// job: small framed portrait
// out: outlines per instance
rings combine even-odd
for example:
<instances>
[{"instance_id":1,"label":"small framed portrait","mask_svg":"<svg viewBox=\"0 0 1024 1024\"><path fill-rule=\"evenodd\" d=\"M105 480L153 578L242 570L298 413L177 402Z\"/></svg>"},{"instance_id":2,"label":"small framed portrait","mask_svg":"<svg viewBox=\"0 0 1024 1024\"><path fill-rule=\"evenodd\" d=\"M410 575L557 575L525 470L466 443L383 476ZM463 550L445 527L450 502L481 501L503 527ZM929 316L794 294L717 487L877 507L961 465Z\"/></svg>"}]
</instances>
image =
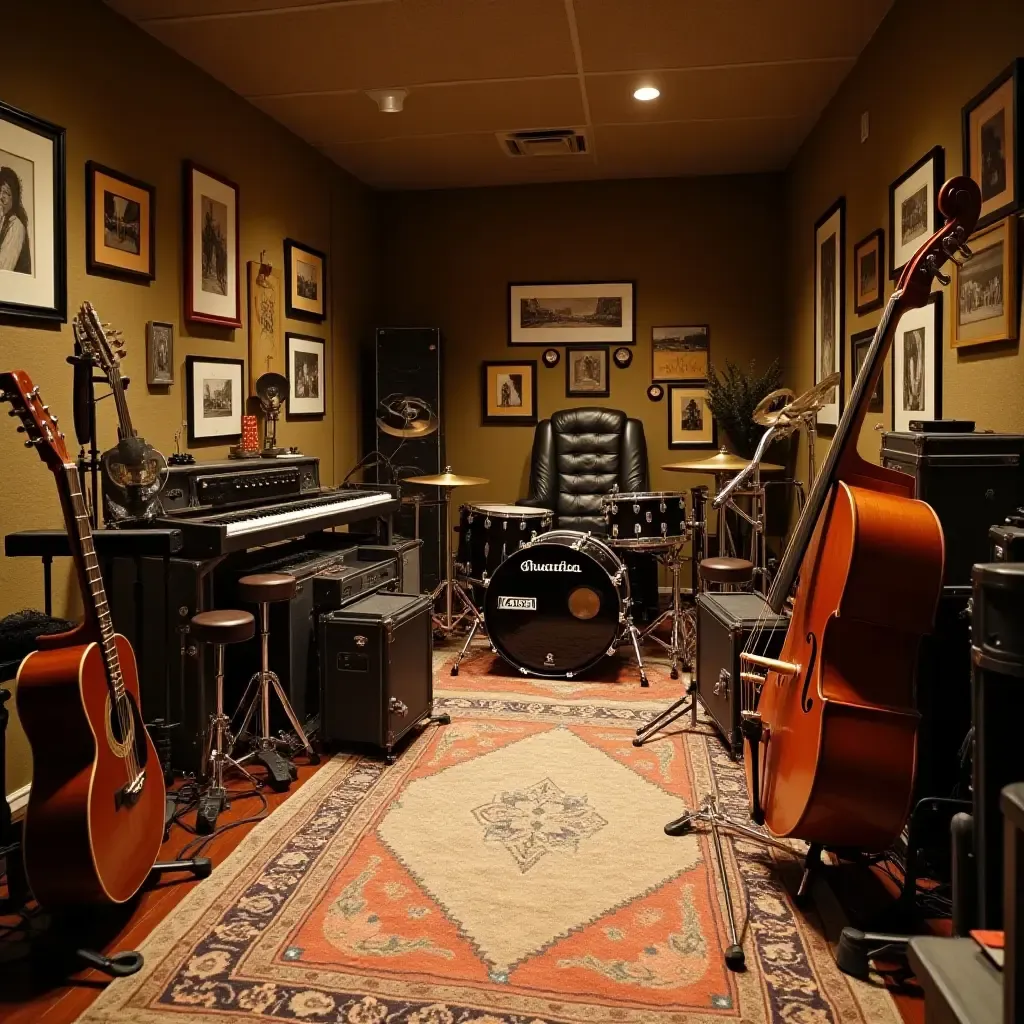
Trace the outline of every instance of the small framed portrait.
<instances>
[{"instance_id":1,"label":"small framed portrait","mask_svg":"<svg viewBox=\"0 0 1024 1024\"><path fill-rule=\"evenodd\" d=\"M942 358L942 292L935 292L925 306L905 312L898 325L892 348L892 383L893 431L909 431L911 420L929 420L942 418L942 385L941 380Z\"/></svg>"},{"instance_id":2,"label":"small framed portrait","mask_svg":"<svg viewBox=\"0 0 1024 1024\"><path fill-rule=\"evenodd\" d=\"M535 425L537 421L537 361L504 362L500 361L486 361L482 364L481 379L482 425Z\"/></svg>"},{"instance_id":3,"label":"small framed portrait","mask_svg":"<svg viewBox=\"0 0 1024 1024\"><path fill-rule=\"evenodd\" d=\"M325 339L293 333L286 333L286 358L288 389L286 416L290 419L297 417L321 417L325 415L326 378L325 373Z\"/></svg>"},{"instance_id":4,"label":"small framed portrait","mask_svg":"<svg viewBox=\"0 0 1024 1024\"><path fill-rule=\"evenodd\" d=\"M155 279L155 190L152 186L90 160L86 165L86 220L87 270L89 274L109 276L131 281L148 282Z\"/></svg>"},{"instance_id":5,"label":"small framed portrait","mask_svg":"<svg viewBox=\"0 0 1024 1024\"><path fill-rule=\"evenodd\" d=\"M184 165L185 193L185 317L188 321L234 328L241 327L239 256L239 192L236 184L187 160Z\"/></svg>"},{"instance_id":6,"label":"small framed portrait","mask_svg":"<svg viewBox=\"0 0 1024 1024\"><path fill-rule=\"evenodd\" d=\"M1019 228L1017 215L1011 215L970 237L969 244L973 254L963 267L952 266L952 294L956 299L950 343L953 348L1013 340L1017 337L1019 326L1017 302L1017 248Z\"/></svg>"},{"instance_id":7,"label":"small framed portrait","mask_svg":"<svg viewBox=\"0 0 1024 1024\"><path fill-rule=\"evenodd\" d=\"M172 323L153 321L148 321L146 327L147 385L153 387L165 387L174 383L174 329Z\"/></svg>"},{"instance_id":8,"label":"small framed portrait","mask_svg":"<svg viewBox=\"0 0 1024 1024\"><path fill-rule=\"evenodd\" d=\"M708 390L706 386L682 384L668 386L668 448L673 449L690 449L717 448L717 426L708 403Z\"/></svg>"},{"instance_id":9,"label":"small framed portrait","mask_svg":"<svg viewBox=\"0 0 1024 1024\"><path fill-rule=\"evenodd\" d=\"M922 157L889 186L889 249L890 277L895 281L925 240L933 234L942 220L937 208L937 198L944 179L944 148L938 145Z\"/></svg>"},{"instance_id":10,"label":"small framed portrait","mask_svg":"<svg viewBox=\"0 0 1024 1024\"><path fill-rule=\"evenodd\" d=\"M610 393L609 368L609 346L572 347L566 350L566 374L565 397L608 397Z\"/></svg>"},{"instance_id":11,"label":"small framed portrait","mask_svg":"<svg viewBox=\"0 0 1024 1024\"><path fill-rule=\"evenodd\" d=\"M880 228L870 234L855 245L853 253L854 293L854 312L859 316L879 308L884 304L884 229Z\"/></svg>"},{"instance_id":12,"label":"small framed portrait","mask_svg":"<svg viewBox=\"0 0 1024 1024\"><path fill-rule=\"evenodd\" d=\"M875 328L851 335L851 364L852 381L856 380L865 361L868 351L876 333ZM884 408L884 372L879 375L877 383L869 399L868 410L872 412L882 412Z\"/></svg>"},{"instance_id":13,"label":"small framed portrait","mask_svg":"<svg viewBox=\"0 0 1024 1024\"><path fill-rule=\"evenodd\" d=\"M0 315L31 320L65 322L67 318L65 129L0 102Z\"/></svg>"},{"instance_id":14,"label":"small framed portrait","mask_svg":"<svg viewBox=\"0 0 1024 1024\"><path fill-rule=\"evenodd\" d=\"M657 326L652 328L652 381L687 380L706 380L709 374L710 358L710 333L709 324L684 326Z\"/></svg>"},{"instance_id":15,"label":"small framed portrait","mask_svg":"<svg viewBox=\"0 0 1024 1024\"><path fill-rule=\"evenodd\" d=\"M550 368L557 366L561 358L560 351L555 348L547 348L542 355L542 361L545 367Z\"/></svg>"},{"instance_id":16,"label":"small framed portrait","mask_svg":"<svg viewBox=\"0 0 1024 1024\"><path fill-rule=\"evenodd\" d=\"M206 441L226 442L239 440L241 434L245 399L244 376L244 359L195 356L186 356L185 366L187 394L187 428L189 445Z\"/></svg>"},{"instance_id":17,"label":"small framed portrait","mask_svg":"<svg viewBox=\"0 0 1024 1024\"><path fill-rule=\"evenodd\" d=\"M322 323L326 317L326 257L324 253L291 239L284 239L286 298L286 317Z\"/></svg>"},{"instance_id":18,"label":"small framed portrait","mask_svg":"<svg viewBox=\"0 0 1024 1024\"><path fill-rule=\"evenodd\" d=\"M842 412L843 392L842 382L843 362L843 344L845 324L845 198L841 197L817 221L815 227L814 356L814 383L818 383L835 372L840 372L840 382L834 401L822 407L818 415L818 425L830 428L837 426Z\"/></svg>"},{"instance_id":19,"label":"small framed portrait","mask_svg":"<svg viewBox=\"0 0 1024 1024\"><path fill-rule=\"evenodd\" d=\"M633 282L549 284L514 283L509 285L509 345L586 344L590 343L635 344L635 287Z\"/></svg>"},{"instance_id":20,"label":"small framed portrait","mask_svg":"<svg viewBox=\"0 0 1024 1024\"><path fill-rule=\"evenodd\" d=\"M1024 163L1020 158L1022 107L1024 100L1024 59L1018 58L967 104L962 111L963 170L980 185L982 200L981 214L977 226L983 228L1021 208L1021 192L1024 188Z\"/></svg>"}]
</instances>

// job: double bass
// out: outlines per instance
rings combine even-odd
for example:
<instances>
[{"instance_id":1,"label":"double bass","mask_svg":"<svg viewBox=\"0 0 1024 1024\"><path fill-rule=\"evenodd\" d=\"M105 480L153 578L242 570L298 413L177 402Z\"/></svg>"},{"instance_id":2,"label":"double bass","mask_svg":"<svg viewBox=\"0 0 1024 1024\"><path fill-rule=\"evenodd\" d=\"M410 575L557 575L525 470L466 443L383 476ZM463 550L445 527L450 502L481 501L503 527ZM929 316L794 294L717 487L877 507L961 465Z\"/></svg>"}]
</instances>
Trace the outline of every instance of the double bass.
<instances>
[{"instance_id":1,"label":"double bass","mask_svg":"<svg viewBox=\"0 0 1024 1024\"><path fill-rule=\"evenodd\" d=\"M0 374L0 400L12 403L10 415L20 417L27 447L34 447L54 475L85 608L85 622L68 633L38 637L38 650L26 656L18 671L16 697L19 716L32 751L33 775L24 827L23 854L28 881L38 902L48 910L127 902L141 886L154 865L162 841L165 800L164 782L158 756L140 714L138 673L133 651L126 638L114 632L76 464L69 454L63 436L27 373L16 371Z\"/></svg>"},{"instance_id":2,"label":"double bass","mask_svg":"<svg viewBox=\"0 0 1024 1024\"><path fill-rule=\"evenodd\" d=\"M752 818L776 836L799 839L822 847L879 850L889 846L904 827L912 799L919 715L915 706L915 671L921 639L932 627L943 580L945 538L931 506L915 499L913 478L866 462L855 449L868 404L903 314L928 303L933 281L950 282L941 269L946 262L971 253L966 244L980 213L980 190L970 178L956 176L942 187L937 204L947 222L922 246L905 269L885 309L822 468L811 489L766 601L777 614L792 600L792 615L779 657L769 659L756 651L763 634L755 630L740 657L744 708L741 716L747 784Z\"/></svg>"}]
</instances>

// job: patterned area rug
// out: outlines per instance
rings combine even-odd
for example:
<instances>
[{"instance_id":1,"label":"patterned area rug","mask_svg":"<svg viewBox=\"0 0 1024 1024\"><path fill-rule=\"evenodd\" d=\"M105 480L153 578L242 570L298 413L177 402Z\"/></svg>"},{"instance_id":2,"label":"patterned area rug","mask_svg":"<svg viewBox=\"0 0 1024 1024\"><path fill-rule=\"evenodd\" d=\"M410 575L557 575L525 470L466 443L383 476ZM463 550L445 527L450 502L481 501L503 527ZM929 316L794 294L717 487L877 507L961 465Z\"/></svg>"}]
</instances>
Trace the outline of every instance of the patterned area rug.
<instances>
[{"instance_id":1,"label":"patterned area rug","mask_svg":"<svg viewBox=\"0 0 1024 1024\"><path fill-rule=\"evenodd\" d=\"M467 659L457 679L440 667L436 705L453 717L450 726L425 728L393 766L354 756L337 756L251 834L209 880L197 887L143 945L147 966L137 976L113 982L81 1020L106 1024L202 1024L241 1014L293 1021L380 1024L756 1024L775 1020L806 1024L896 1024L900 1016L883 988L850 980L836 970L819 922L795 911L787 893L799 872L799 861L735 839L726 842L726 860L748 963L744 974L724 968L725 908L708 836L665 837L661 826L713 788L738 817L746 816L741 772L710 732L677 733L636 749L631 742L637 726L682 689L662 668L650 669L652 688L643 691L627 662L612 663L597 682L552 683L515 678L487 652Z\"/></svg>"}]
</instances>

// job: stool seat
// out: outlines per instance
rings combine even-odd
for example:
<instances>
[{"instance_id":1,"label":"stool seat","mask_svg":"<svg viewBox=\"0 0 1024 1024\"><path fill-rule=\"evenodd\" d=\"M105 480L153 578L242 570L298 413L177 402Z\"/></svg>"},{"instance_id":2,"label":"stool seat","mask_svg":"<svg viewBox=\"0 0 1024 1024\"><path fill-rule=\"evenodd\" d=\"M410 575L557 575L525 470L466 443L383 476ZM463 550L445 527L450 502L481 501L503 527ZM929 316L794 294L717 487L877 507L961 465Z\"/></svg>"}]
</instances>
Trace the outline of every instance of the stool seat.
<instances>
[{"instance_id":1,"label":"stool seat","mask_svg":"<svg viewBox=\"0 0 1024 1024\"><path fill-rule=\"evenodd\" d=\"M244 642L252 638L255 632L255 623L253 615L248 611L220 609L197 613L191 620L191 631L197 641L215 644L228 644Z\"/></svg>"},{"instance_id":2,"label":"stool seat","mask_svg":"<svg viewBox=\"0 0 1024 1024\"><path fill-rule=\"evenodd\" d=\"M238 582L238 596L243 601L256 604L289 601L296 595L297 585L295 577L281 573L268 573L244 576Z\"/></svg>"},{"instance_id":3,"label":"stool seat","mask_svg":"<svg viewBox=\"0 0 1024 1024\"><path fill-rule=\"evenodd\" d=\"M703 559L699 565L699 576L707 582L722 584L742 584L751 582L754 568L753 563L745 559L731 557L720 556Z\"/></svg>"}]
</instances>

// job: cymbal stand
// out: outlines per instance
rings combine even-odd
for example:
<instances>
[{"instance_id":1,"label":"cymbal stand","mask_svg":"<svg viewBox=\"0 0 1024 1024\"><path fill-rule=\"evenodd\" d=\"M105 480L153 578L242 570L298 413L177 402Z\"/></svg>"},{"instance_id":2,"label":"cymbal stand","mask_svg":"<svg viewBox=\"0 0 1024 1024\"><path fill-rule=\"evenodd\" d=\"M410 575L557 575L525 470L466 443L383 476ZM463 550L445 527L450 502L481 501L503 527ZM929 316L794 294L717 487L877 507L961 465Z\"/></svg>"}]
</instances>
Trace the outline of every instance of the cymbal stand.
<instances>
[{"instance_id":1,"label":"cymbal stand","mask_svg":"<svg viewBox=\"0 0 1024 1024\"><path fill-rule=\"evenodd\" d=\"M444 517L444 524L446 541L445 550L445 576L434 590L431 596L433 605L444 595L444 604L443 611L432 615L433 628L448 637L468 618L474 619L474 630L482 623L480 614L460 583L454 576L451 518L451 503L452 487L440 487ZM463 607L461 611L456 612L456 600L462 602Z\"/></svg>"},{"instance_id":2,"label":"cymbal stand","mask_svg":"<svg viewBox=\"0 0 1024 1024\"><path fill-rule=\"evenodd\" d=\"M668 653L671 666L671 679L678 679L681 666L685 671L692 668L688 652L692 647L688 633L693 627L681 606L680 570L683 561L682 550L684 537L664 549L652 551L656 559L669 570L672 581L672 604L640 632L639 641L654 640ZM666 641L656 635L656 630L666 620L672 620L670 640Z\"/></svg>"}]
</instances>

